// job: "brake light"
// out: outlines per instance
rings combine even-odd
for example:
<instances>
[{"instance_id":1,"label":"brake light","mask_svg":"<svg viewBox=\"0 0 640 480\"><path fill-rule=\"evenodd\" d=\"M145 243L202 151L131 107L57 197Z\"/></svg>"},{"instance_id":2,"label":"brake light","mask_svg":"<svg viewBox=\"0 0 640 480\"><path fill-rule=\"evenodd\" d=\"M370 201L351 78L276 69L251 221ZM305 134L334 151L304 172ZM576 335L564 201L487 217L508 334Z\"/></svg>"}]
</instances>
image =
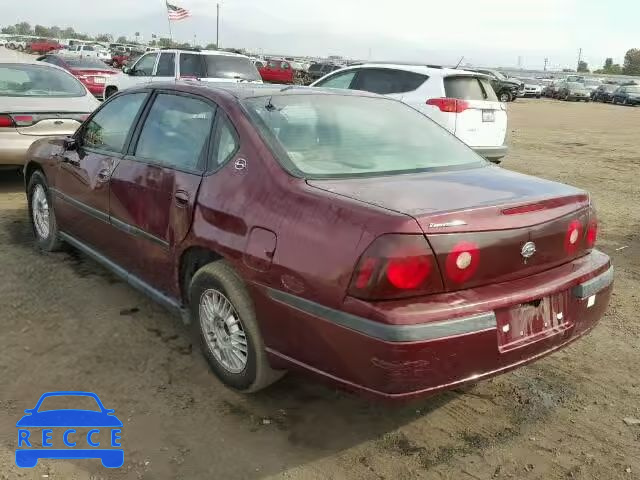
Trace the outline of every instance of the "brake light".
<instances>
[{"instance_id":1,"label":"brake light","mask_svg":"<svg viewBox=\"0 0 640 480\"><path fill-rule=\"evenodd\" d=\"M34 122L34 118L30 115L13 115L12 117L17 127L18 126L25 126L32 125Z\"/></svg>"},{"instance_id":2,"label":"brake light","mask_svg":"<svg viewBox=\"0 0 640 480\"><path fill-rule=\"evenodd\" d=\"M0 115L0 128L14 127L15 125L13 119L8 115Z\"/></svg>"},{"instance_id":3,"label":"brake light","mask_svg":"<svg viewBox=\"0 0 640 480\"><path fill-rule=\"evenodd\" d=\"M572 254L576 252L579 246L579 242L577 241L581 238L582 228L582 224L577 220L573 220L569 225L566 232L564 246L565 246L565 250L568 254Z\"/></svg>"},{"instance_id":4,"label":"brake light","mask_svg":"<svg viewBox=\"0 0 640 480\"><path fill-rule=\"evenodd\" d=\"M587 225L586 240L587 248L593 248L597 240L598 230L598 222L596 214L593 208L590 211L589 220Z\"/></svg>"},{"instance_id":5,"label":"brake light","mask_svg":"<svg viewBox=\"0 0 640 480\"><path fill-rule=\"evenodd\" d=\"M452 281L459 284L468 281L474 275L478 268L480 263L480 254L478 245L472 242L468 242L464 241L456 244L446 258L445 266L447 277Z\"/></svg>"},{"instance_id":6,"label":"brake light","mask_svg":"<svg viewBox=\"0 0 640 480\"><path fill-rule=\"evenodd\" d=\"M442 112L451 113L460 113L471 107L467 101L453 98L434 98L427 100L426 104L429 105L438 107Z\"/></svg>"},{"instance_id":7,"label":"brake light","mask_svg":"<svg viewBox=\"0 0 640 480\"><path fill-rule=\"evenodd\" d=\"M357 264L349 289L349 294L355 297L372 300L381 300L408 297L438 292L443 290L443 286L431 248L423 235L387 234L377 238L366 250Z\"/></svg>"}]
</instances>

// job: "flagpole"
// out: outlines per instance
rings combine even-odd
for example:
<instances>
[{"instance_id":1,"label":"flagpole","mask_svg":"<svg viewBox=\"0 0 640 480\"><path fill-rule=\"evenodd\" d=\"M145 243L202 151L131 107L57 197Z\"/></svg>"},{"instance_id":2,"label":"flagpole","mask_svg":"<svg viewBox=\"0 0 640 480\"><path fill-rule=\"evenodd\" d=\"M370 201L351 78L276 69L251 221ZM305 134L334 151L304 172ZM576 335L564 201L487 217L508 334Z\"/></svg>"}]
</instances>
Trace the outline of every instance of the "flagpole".
<instances>
[{"instance_id":1,"label":"flagpole","mask_svg":"<svg viewBox=\"0 0 640 480\"><path fill-rule=\"evenodd\" d=\"M167 1L166 0L164 1L165 9L165 13L167 16L168 25L169 29L170 39L171 45L169 46L173 46L173 41L171 24L171 20L169 16L169 13L167 5Z\"/></svg>"}]
</instances>

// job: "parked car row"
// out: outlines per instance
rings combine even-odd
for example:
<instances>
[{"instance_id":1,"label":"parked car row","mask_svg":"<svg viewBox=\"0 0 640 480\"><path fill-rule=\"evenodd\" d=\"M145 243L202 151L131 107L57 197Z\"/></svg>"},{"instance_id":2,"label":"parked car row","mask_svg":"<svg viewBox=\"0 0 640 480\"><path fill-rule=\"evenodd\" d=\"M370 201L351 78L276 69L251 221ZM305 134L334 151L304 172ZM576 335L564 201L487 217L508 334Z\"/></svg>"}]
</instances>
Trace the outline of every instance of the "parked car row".
<instances>
[{"instance_id":1,"label":"parked car row","mask_svg":"<svg viewBox=\"0 0 640 480\"><path fill-rule=\"evenodd\" d=\"M602 83L592 80L583 80L578 76L568 77L574 81L564 80L557 80L552 82L543 89L543 94L545 97L568 101L593 101L634 106L640 103L640 86L635 84L628 84L622 85L610 83Z\"/></svg>"}]
</instances>

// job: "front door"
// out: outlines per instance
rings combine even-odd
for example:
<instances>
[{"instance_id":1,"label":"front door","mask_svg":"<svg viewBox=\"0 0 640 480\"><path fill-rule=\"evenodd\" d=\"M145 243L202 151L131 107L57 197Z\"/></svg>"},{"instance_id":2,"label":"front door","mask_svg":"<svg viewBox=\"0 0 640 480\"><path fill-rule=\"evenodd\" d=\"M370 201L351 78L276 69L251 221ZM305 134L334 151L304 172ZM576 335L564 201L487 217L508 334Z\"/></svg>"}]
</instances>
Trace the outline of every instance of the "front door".
<instances>
[{"instance_id":1,"label":"front door","mask_svg":"<svg viewBox=\"0 0 640 480\"><path fill-rule=\"evenodd\" d=\"M174 250L187 235L192 222L195 202L208 154L215 109L214 105L201 97L174 92L159 92L155 98L144 123L139 129L126 157L121 160L112 175L110 185L110 221L119 232L114 248L118 249L119 263L131 266L132 273L163 293L173 293Z\"/></svg>"},{"instance_id":2,"label":"front door","mask_svg":"<svg viewBox=\"0 0 640 480\"><path fill-rule=\"evenodd\" d=\"M111 175L123 154L135 120L144 103L148 93L134 93L115 98L98 111L81 129L75 136L76 142L74 147L61 153L62 158L53 191L56 217L60 229L109 256L112 252L110 243L111 227L109 223L109 182Z\"/></svg>"},{"instance_id":3,"label":"front door","mask_svg":"<svg viewBox=\"0 0 640 480\"><path fill-rule=\"evenodd\" d=\"M152 82L156 82L171 81L175 80L176 76L175 61L176 54L171 52L161 52L152 78Z\"/></svg>"}]
</instances>

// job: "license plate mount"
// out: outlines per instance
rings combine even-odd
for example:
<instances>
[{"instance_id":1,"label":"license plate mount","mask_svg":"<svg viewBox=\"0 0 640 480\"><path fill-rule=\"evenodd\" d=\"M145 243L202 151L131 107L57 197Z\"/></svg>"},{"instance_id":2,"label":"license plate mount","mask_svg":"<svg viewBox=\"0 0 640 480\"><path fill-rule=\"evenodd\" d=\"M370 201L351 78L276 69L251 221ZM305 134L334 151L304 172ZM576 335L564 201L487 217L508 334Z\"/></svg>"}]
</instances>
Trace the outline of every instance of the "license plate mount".
<instances>
[{"instance_id":1,"label":"license plate mount","mask_svg":"<svg viewBox=\"0 0 640 480\"><path fill-rule=\"evenodd\" d=\"M482 121L485 122L495 122L495 110L487 110L483 109L482 112Z\"/></svg>"},{"instance_id":2,"label":"license plate mount","mask_svg":"<svg viewBox=\"0 0 640 480\"><path fill-rule=\"evenodd\" d=\"M501 352L509 351L563 332L573 326L572 319L568 316L569 306L569 293L563 292L554 295L537 299L500 310L496 312L498 332L498 345Z\"/></svg>"}]
</instances>

